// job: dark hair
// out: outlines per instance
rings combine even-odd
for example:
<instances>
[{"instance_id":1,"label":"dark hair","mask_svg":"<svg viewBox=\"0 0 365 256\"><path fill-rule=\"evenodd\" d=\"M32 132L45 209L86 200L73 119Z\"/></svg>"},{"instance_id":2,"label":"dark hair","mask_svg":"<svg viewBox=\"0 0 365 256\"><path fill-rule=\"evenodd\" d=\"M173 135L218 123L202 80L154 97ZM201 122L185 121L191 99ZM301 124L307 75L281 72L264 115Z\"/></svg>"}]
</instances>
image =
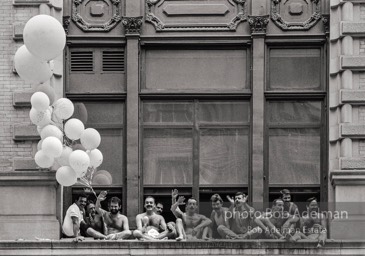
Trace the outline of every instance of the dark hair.
<instances>
[{"instance_id":1,"label":"dark hair","mask_svg":"<svg viewBox=\"0 0 365 256\"><path fill-rule=\"evenodd\" d=\"M242 195L243 197L247 197L245 196L247 195L242 192L238 192L234 195L237 196L238 196Z\"/></svg>"},{"instance_id":2,"label":"dark hair","mask_svg":"<svg viewBox=\"0 0 365 256\"><path fill-rule=\"evenodd\" d=\"M290 194L290 190L286 189L284 189L279 192L283 195Z\"/></svg>"},{"instance_id":3,"label":"dark hair","mask_svg":"<svg viewBox=\"0 0 365 256\"><path fill-rule=\"evenodd\" d=\"M89 200L91 199L87 200L87 205L91 204L95 204L94 200Z\"/></svg>"},{"instance_id":4,"label":"dark hair","mask_svg":"<svg viewBox=\"0 0 365 256\"><path fill-rule=\"evenodd\" d=\"M108 202L108 206L110 206L112 202L113 203L117 203L119 207L120 205L121 207L121 200L117 197L112 197Z\"/></svg>"},{"instance_id":5,"label":"dark hair","mask_svg":"<svg viewBox=\"0 0 365 256\"><path fill-rule=\"evenodd\" d=\"M84 194L80 194L77 196L77 200L79 200L81 198L86 198L88 201L88 195L83 193Z\"/></svg>"},{"instance_id":6,"label":"dark hair","mask_svg":"<svg viewBox=\"0 0 365 256\"><path fill-rule=\"evenodd\" d=\"M212 195L210 199L212 202L216 202L221 201L219 202L223 203L223 201L220 195L219 194L215 194L213 195Z\"/></svg>"},{"instance_id":7,"label":"dark hair","mask_svg":"<svg viewBox=\"0 0 365 256\"><path fill-rule=\"evenodd\" d=\"M312 197L306 200L306 204L307 206L313 201L319 202L318 201L316 197Z\"/></svg>"}]
</instances>

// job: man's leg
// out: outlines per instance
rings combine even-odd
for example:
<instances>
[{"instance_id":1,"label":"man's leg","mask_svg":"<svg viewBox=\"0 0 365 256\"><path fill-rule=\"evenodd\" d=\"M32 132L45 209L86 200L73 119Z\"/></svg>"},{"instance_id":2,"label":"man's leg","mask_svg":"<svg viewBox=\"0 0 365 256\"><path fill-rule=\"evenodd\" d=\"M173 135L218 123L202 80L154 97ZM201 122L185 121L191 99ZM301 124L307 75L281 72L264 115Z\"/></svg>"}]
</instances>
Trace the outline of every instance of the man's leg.
<instances>
[{"instance_id":1,"label":"man's leg","mask_svg":"<svg viewBox=\"0 0 365 256\"><path fill-rule=\"evenodd\" d=\"M185 231L183 225L182 219L181 218L177 218L176 221L176 230L177 236L176 241L179 241L186 240L186 236Z\"/></svg>"},{"instance_id":2,"label":"man's leg","mask_svg":"<svg viewBox=\"0 0 365 256\"><path fill-rule=\"evenodd\" d=\"M87 227L86 234L97 239L106 239L106 236L97 231L92 228L89 227L88 229Z\"/></svg>"},{"instance_id":3,"label":"man's leg","mask_svg":"<svg viewBox=\"0 0 365 256\"><path fill-rule=\"evenodd\" d=\"M227 227L223 225L219 225L217 229L218 232L223 239L235 239L239 238L239 236L231 230L227 228Z\"/></svg>"},{"instance_id":4,"label":"man's leg","mask_svg":"<svg viewBox=\"0 0 365 256\"><path fill-rule=\"evenodd\" d=\"M133 236L138 239L140 240L144 240L153 241L158 239L156 239L151 237L144 233L143 233L139 230L134 230L133 232Z\"/></svg>"},{"instance_id":5,"label":"man's leg","mask_svg":"<svg viewBox=\"0 0 365 256\"><path fill-rule=\"evenodd\" d=\"M122 240L127 239L131 237L132 233L130 230L126 230L124 231L112 234L109 234L106 239L109 240Z\"/></svg>"}]
</instances>

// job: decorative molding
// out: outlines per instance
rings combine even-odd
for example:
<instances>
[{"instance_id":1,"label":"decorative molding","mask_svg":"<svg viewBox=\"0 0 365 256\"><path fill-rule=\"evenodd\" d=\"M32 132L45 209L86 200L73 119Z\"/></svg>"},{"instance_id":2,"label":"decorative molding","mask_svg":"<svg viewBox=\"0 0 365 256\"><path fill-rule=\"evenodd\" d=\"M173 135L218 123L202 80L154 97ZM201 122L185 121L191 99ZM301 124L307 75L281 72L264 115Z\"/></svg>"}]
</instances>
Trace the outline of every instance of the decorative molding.
<instances>
[{"instance_id":1,"label":"decorative molding","mask_svg":"<svg viewBox=\"0 0 365 256\"><path fill-rule=\"evenodd\" d=\"M307 4L312 6L313 12L311 16L306 20L302 22L295 22L285 21L281 15L281 10L284 5L289 5L291 0L271 0L271 18L276 25L285 31L290 30L308 30L314 26L322 17L321 12L321 4L319 0L304 0ZM302 13L298 10L291 15L298 15ZM299 8L298 5L294 6Z\"/></svg>"},{"instance_id":2,"label":"decorative molding","mask_svg":"<svg viewBox=\"0 0 365 256\"><path fill-rule=\"evenodd\" d=\"M50 0L13 0L13 5L16 6L31 6L35 5L35 6L43 4L49 4L50 2Z\"/></svg>"},{"instance_id":3,"label":"decorative molding","mask_svg":"<svg viewBox=\"0 0 365 256\"><path fill-rule=\"evenodd\" d=\"M146 0L146 22L152 23L156 31L161 32L166 31L170 32L189 31L236 31L238 24L246 20L247 20L246 0L227 0L230 6L236 6L237 14L231 19L229 23L223 24L200 23L196 23L186 24L188 23L176 24L178 23L170 24L165 21L163 22L156 14L156 9L161 7L166 0ZM189 14L183 14L179 13L179 15L183 16ZM219 16L223 16L220 13ZM212 5L214 3L209 3Z\"/></svg>"},{"instance_id":4,"label":"decorative molding","mask_svg":"<svg viewBox=\"0 0 365 256\"><path fill-rule=\"evenodd\" d=\"M248 16L248 22L250 26L251 30L251 33L261 33L265 34L266 32L267 25L269 22L269 15L266 15L262 16Z\"/></svg>"},{"instance_id":5,"label":"decorative molding","mask_svg":"<svg viewBox=\"0 0 365 256\"><path fill-rule=\"evenodd\" d=\"M328 14L322 14L322 20L325 32L325 33L329 33L330 31L330 15Z\"/></svg>"},{"instance_id":6,"label":"decorative molding","mask_svg":"<svg viewBox=\"0 0 365 256\"><path fill-rule=\"evenodd\" d=\"M63 16L63 27L65 31L66 35L67 35L69 31L68 28L70 24L71 20L71 17L69 16Z\"/></svg>"},{"instance_id":7,"label":"decorative molding","mask_svg":"<svg viewBox=\"0 0 365 256\"><path fill-rule=\"evenodd\" d=\"M126 32L126 34L139 34L141 33L141 29L143 16L140 16L136 17L122 17L122 24L124 25Z\"/></svg>"},{"instance_id":8,"label":"decorative molding","mask_svg":"<svg viewBox=\"0 0 365 256\"><path fill-rule=\"evenodd\" d=\"M82 14L82 10L87 8L84 7L93 0L73 0L72 11L72 20L82 31L87 32L107 32L111 30L116 27L121 20L120 9L120 0L103 0L111 6L112 10L112 14L111 18L102 24L96 23L93 24L88 22L83 18ZM91 16L98 16L98 17L103 15L103 13L98 13Z\"/></svg>"}]
</instances>

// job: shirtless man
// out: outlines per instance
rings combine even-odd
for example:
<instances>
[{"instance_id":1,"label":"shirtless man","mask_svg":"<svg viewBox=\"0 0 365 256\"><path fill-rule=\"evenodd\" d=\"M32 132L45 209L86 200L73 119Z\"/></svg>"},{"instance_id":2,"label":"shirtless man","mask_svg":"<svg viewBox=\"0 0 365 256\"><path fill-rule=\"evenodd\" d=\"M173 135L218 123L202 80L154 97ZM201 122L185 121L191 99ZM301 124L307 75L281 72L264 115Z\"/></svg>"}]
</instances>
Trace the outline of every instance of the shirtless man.
<instances>
[{"instance_id":1,"label":"shirtless man","mask_svg":"<svg viewBox=\"0 0 365 256\"><path fill-rule=\"evenodd\" d=\"M145 207L146 212L137 215L136 218L137 229L133 233L134 237L143 240L159 240L160 233L166 231L166 224L164 218L160 215L155 212L155 207L156 207L154 197L148 196L145 200L144 209Z\"/></svg>"},{"instance_id":2,"label":"shirtless man","mask_svg":"<svg viewBox=\"0 0 365 256\"><path fill-rule=\"evenodd\" d=\"M284 215L284 201L281 199L275 199L273 203L272 208L270 211L264 213L259 217L254 219L254 221L261 229L265 231L267 238L280 239L284 239L284 237L281 233L281 231L282 227L289 217L285 216Z\"/></svg>"},{"instance_id":3,"label":"shirtless man","mask_svg":"<svg viewBox=\"0 0 365 256\"><path fill-rule=\"evenodd\" d=\"M217 229L220 225L224 225L225 226L229 229L230 228L229 223L226 219L225 216L225 212L227 212L229 208L223 207L222 208L223 203L223 199L221 198L219 194L213 194L211 198L212 212L210 218L212 222L212 223L209 228L208 237L211 238L219 238L219 234L217 230Z\"/></svg>"},{"instance_id":4,"label":"shirtless man","mask_svg":"<svg viewBox=\"0 0 365 256\"><path fill-rule=\"evenodd\" d=\"M254 209L247 204L247 200L248 196L241 192L237 192L234 201L231 197L227 196L228 200L231 202L231 206L225 214L225 218L229 221L229 228L223 225L218 226L218 232L223 238L232 239L246 239L255 238L259 236L261 232L261 228L257 227L253 221L254 219Z\"/></svg>"},{"instance_id":5,"label":"shirtless man","mask_svg":"<svg viewBox=\"0 0 365 256\"><path fill-rule=\"evenodd\" d=\"M163 239L166 237L169 239L174 239L177 237L176 228L175 222L169 221L171 222L166 223L166 230L160 233L160 235L155 238L157 239ZM161 202L157 202L159 203L156 203L155 211L157 215L162 215L164 207L162 203Z\"/></svg>"},{"instance_id":6,"label":"shirtless man","mask_svg":"<svg viewBox=\"0 0 365 256\"><path fill-rule=\"evenodd\" d=\"M286 221L282 227L282 232L285 236L286 233L293 234L295 233L296 226L299 221L300 216L299 213L298 207L295 203L291 202L291 195L289 190L288 189L284 189L279 192L282 194L281 198L284 202L284 207L283 212L284 210L284 215L288 215L287 221Z\"/></svg>"},{"instance_id":7,"label":"shirtless man","mask_svg":"<svg viewBox=\"0 0 365 256\"><path fill-rule=\"evenodd\" d=\"M87 217L85 218L85 222L92 228L97 231L101 233L104 233L104 225L102 216L96 212L96 208L94 202L90 200L87 203L86 207L86 211Z\"/></svg>"},{"instance_id":8,"label":"shirtless man","mask_svg":"<svg viewBox=\"0 0 365 256\"><path fill-rule=\"evenodd\" d=\"M130 237L132 233L129 229L129 225L127 217L123 215L119 212L121 208L121 201L118 197L113 197L109 200L108 204L109 212L102 209L101 208L100 202L106 200L107 191L102 191L97 198L96 205L96 210L103 218L104 222L106 226L106 230L107 240L121 240L126 239Z\"/></svg>"},{"instance_id":9,"label":"shirtless man","mask_svg":"<svg viewBox=\"0 0 365 256\"><path fill-rule=\"evenodd\" d=\"M171 206L171 210L177 218L176 223L176 228L178 236L176 239L177 241L186 240L207 239L208 230L208 226L213 222L203 215L196 213L198 207L197 200L193 198L188 199L186 208L186 212L184 213L179 209L179 205L185 205L184 200L185 200L184 196L180 196L176 202Z\"/></svg>"}]
</instances>

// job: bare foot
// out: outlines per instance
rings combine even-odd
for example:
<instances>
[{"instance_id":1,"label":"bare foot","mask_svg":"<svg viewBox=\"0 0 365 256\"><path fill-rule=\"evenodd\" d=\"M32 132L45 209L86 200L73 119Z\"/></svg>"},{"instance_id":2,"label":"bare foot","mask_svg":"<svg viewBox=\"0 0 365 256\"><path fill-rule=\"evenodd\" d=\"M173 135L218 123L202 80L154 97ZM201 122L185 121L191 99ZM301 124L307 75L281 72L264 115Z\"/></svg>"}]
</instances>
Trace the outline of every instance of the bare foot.
<instances>
[{"instance_id":1,"label":"bare foot","mask_svg":"<svg viewBox=\"0 0 365 256\"><path fill-rule=\"evenodd\" d=\"M181 236L180 236L176 238L176 241L181 241L185 239Z\"/></svg>"}]
</instances>

